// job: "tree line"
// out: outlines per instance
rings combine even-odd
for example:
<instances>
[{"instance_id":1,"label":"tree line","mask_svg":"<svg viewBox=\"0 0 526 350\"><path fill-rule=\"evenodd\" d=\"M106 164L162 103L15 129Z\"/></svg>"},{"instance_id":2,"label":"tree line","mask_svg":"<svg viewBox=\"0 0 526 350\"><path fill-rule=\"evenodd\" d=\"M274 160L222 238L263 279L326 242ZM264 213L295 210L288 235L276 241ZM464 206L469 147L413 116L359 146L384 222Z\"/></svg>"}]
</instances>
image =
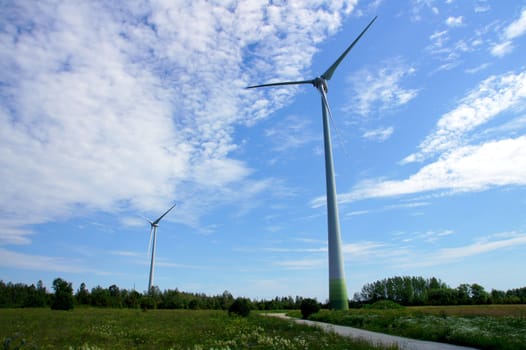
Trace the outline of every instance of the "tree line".
<instances>
[{"instance_id":1,"label":"tree line","mask_svg":"<svg viewBox=\"0 0 526 350\"><path fill-rule=\"evenodd\" d=\"M228 310L236 299L230 292L226 291L218 295L209 296L203 293L191 293L170 289L162 291L155 286L148 292L141 293L135 290L121 289L115 284L106 288L98 286L88 289L85 283L82 283L76 291L73 290L72 284L60 278L53 280L52 292L47 290L42 281L38 281L36 285L30 285L0 281L0 308L49 307L56 309L70 309L76 306L88 306L108 308L177 309L205 309ZM249 300L245 298L236 298L246 300L251 309L264 310L289 309L299 309L304 298L299 296L278 297L268 300Z\"/></svg>"},{"instance_id":2,"label":"tree line","mask_svg":"<svg viewBox=\"0 0 526 350\"><path fill-rule=\"evenodd\" d=\"M398 276L376 281L364 285L360 293L355 294L351 303L359 305L372 303L382 300L389 300L405 306L439 305L502 304L526 304L526 287L512 289L505 291L492 289L489 293L480 285L475 283L471 284L460 284L457 288L452 288L440 280L434 277L427 279L422 277Z\"/></svg>"},{"instance_id":3,"label":"tree line","mask_svg":"<svg viewBox=\"0 0 526 350\"><path fill-rule=\"evenodd\" d=\"M115 284L106 288L99 286L88 289L84 282L74 291L72 284L60 278L53 280L52 292L45 287L42 281L30 285L0 281L0 308L49 307L56 309L70 309L76 306L87 306L111 308L176 309L205 309L228 310L236 299L230 292L225 291L221 294L211 296L201 293L191 293L170 289L162 291L156 286L148 292L141 293L135 290L121 289ZM455 288L450 287L440 280L434 277L426 279L422 277L397 276L365 284L360 292L355 294L350 303L350 307L357 307L383 300L389 300L405 306L436 305L499 304L526 304L526 287L502 291L494 289L488 292L478 284L462 284ZM261 310L286 310L299 309L305 298L288 296L265 300L246 300L252 309ZM326 303L322 307L329 308Z\"/></svg>"}]
</instances>

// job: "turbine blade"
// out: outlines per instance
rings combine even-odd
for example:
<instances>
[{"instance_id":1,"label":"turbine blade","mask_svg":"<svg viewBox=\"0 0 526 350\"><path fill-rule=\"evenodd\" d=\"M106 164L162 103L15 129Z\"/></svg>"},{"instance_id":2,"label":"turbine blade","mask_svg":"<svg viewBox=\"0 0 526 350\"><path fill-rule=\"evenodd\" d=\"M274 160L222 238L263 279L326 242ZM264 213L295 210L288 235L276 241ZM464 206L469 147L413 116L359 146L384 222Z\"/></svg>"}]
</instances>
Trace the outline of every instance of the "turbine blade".
<instances>
[{"instance_id":1,"label":"turbine blade","mask_svg":"<svg viewBox=\"0 0 526 350\"><path fill-rule=\"evenodd\" d=\"M151 224L149 225L153 225L153 222L146 217L142 215L138 215L145 220L149 223Z\"/></svg>"},{"instance_id":2,"label":"turbine blade","mask_svg":"<svg viewBox=\"0 0 526 350\"><path fill-rule=\"evenodd\" d=\"M360 39L365 33L377 18L377 16L375 16L372 20L365 28L360 34L343 53L329 68L326 72L321 75L322 78L326 80L330 80L331 78L338 66L343 60L348 53Z\"/></svg>"},{"instance_id":3,"label":"turbine blade","mask_svg":"<svg viewBox=\"0 0 526 350\"><path fill-rule=\"evenodd\" d=\"M175 203L172 207L171 207L163 214L156 220L151 224L154 225L155 225L159 223L163 217L169 213L176 205Z\"/></svg>"},{"instance_id":4,"label":"turbine blade","mask_svg":"<svg viewBox=\"0 0 526 350\"><path fill-rule=\"evenodd\" d=\"M332 126L336 132L337 136L338 139L346 156L348 156L350 160L350 157L350 156L346 150L343 140L343 137L337 127L333 117L332 114L331 110L329 106L327 96L323 88L319 88L320 92L321 93L323 102L328 112L330 121Z\"/></svg>"},{"instance_id":5,"label":"turbine blade","mask_svg":"<svg viewBox=\"0 0 526 350\"><path fill-rule=\"evenodd\" d=\"M323 88L319 88L320 94L321 92L323 102L328 112L330 120L334 126L334 121L330 107L328 103L328 100L325 91L324 92Z\"/></svg>"},{"instance_id":6,"label":"turbine blade","mask_svg":"<svg viewBox=\"0 0 526 350\"><path fill-rule=\"evenodd\" d=\"M306 80L302 81L292 81L282 82L263 84L251 86L246 87L246 89L256 88L263 87L273 86L288 85L307 84L313 84L314 80Z\"/></svg>"},{"instance_id":7,"label":"turbine blade","mask_svg":"<svg viewBox=\"0 0 526 350\"><path fill-rule=\"evenodd\" d=\"M148 247L147 256L151 255L150 254L152 242L153 236L153 231L154 227L152 224L150 232L150 237Z\"/></svg>"}]
</instances>

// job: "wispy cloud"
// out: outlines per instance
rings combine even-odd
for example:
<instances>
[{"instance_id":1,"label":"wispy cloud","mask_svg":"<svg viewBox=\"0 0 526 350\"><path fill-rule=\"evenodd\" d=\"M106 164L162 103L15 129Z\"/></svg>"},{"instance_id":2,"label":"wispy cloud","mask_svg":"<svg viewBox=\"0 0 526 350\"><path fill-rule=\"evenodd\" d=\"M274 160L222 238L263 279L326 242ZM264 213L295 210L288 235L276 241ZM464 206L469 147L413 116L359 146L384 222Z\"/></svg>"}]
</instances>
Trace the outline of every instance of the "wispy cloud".
<instances>
[{"instance_id":1,"label":"wispy cloud","mask_svg":"<svg viewBox=\"0 0 526 350\"><path fill-rule=\"evenodd\" d=\"M104 274L104 272L96 270L86 267L84 263L76 259L65 258L63 257L37 255L15 252L0 247L0 266L7 268L16 269L40 271L66 273L86 273L88 272L100 274Z\"/></svg>"},{"instance_id":2,"label":"wispy cloud","mask_svg":"<svg viewBox=\"0 0 526 350\"><path fill-rule=\"evenodd\" d=\"M469 40L464 39L452 40L449 32L450 29L436 31L428 37L431 43L425 48L432 56L434 58L440 61L441 63L435 71L448 70L456 67L461 64L463 55L468 52L474 51L477 47L481 45L481 42L477 37Z\"/></svg>"},{"instance_id":3,"label":"wispy cloud","mask_svg":"<svg viewBox=\"0 0 526 350\"><path fill-rule=\"evenodd\" d=\"M477 0L476 4L474 9L475 13L483 13L488 11L492 8L491 7L487 2L486 0Z\"/></svg>"},{"instance_id":4,"label":"wispy cloud","mask_svg":"<svg viewBox=\"0 0 526 350\"><path fill-rule=\"evenodd\" d=\"M323 267L327 264L327 259L315 258L310 259L309 257L305 259L289 260L279 260L274 262L275 265L287 269L296 270L313 269L317 269Z\"/></svg>"},{"instance_id":5,"label":"wispy cloud","mask_svg":"<svg viewBox=\"0 0 526 350\"><path fill-rule=\"evenodd\" d=\"M271 142L274 146L274 150L282 152L302 147L303 146L319 139L319 136L313 132L310 120L296 115L292 115L276 123L272 127L265 130L265 136L269 138Z\"/></svg>"},{"instance_id":6,"label":"wispy cloud","mask_svg":"<svg viewBox=\"0 0 526 350\"><path fill-rule=\"evenodd\" d=\"M368 180L356 185L352 191L339 196L339 201L344 203L369 198L378 198L404 195L441 190L447 190L453 193L471 191L478 191L497 186L526 185L526 178L523 173L526 168L526 135L519 138L488 142L479 146L468 146L458 148L441 156L439 160L423 167L418 172L403 180Z\"/></svg>"},{"instance_id":7,"label":"wispy cloud","mask_svg":"<svg viewBox=\"0 0 526 350\"><path fill-rule=\"evenodd\" d=\"M486 79L467 95L456 108L442 116L438 122L435 131L424 140L419 146L419 151L406 157L401 163L421 161L440 152L444 152L459 146L466 142L466 134L481 125L486 123L504 111L516 106L526 98L526 72L510 73L499 76L492 76Z\"/></svg>"},{"instance_id":8,"label":"wispy cloud","mask_svg":"<svg viewBox=\"0 0 526 350\"><path fill-rule=\"evenodd\" d=\"M526 245L526 234L518 232L511 232L509 233L493 235L485 238L480 238L474 242L465 245L440 249L435 252L416 252L419 256L417 259L411 258L406 261L402 260L396 265L400 267L418 267L444 265L464 259L492 252L507 249L524 249L520 246Z\"/></svg>"},{"instance_id":9,"label":"wispy cloud","mask_svg":"<svg viewBox=\"0 0 526 350\"><path fill-rule=\"evenodd\" d=\"M493 45L491 49L491 53L495 56L500 57L504 56L512 52L514 48L512 41L526 33L526 9L523 9L521 13L520 17L511 23L502 31L501 36L501 41Z\"/></svg>"},{"instance_id":10,"label":"wispy cloud","mask_svg":"<svg viewBox=\"0 0 526 350\"><path fill-rule=\"evenodd\" d=\"M390 258L403 254L401 249L387 249L393 247L385 243L369 241L361 241L361 242L342 244L342 251L346 261L360 262L365 263L371 263L380 258L384 259L389 257ZM298 259L280 260L279 259L273 264L288 269L317 269L327 265L327 250L326 246L318 250L301 250L305 254L312 254L309 256ZM273 251L276 252L290 253L290 251L284 250L282 251ZM324 253L322 257L320 257L320 253Z\"/></svg>"},{"instance_id":11,"label":"wispy cloud","mask_svg":"<svg viewBox=\"0 0 526 350\"><path fill-rule=\"evenodd\" d=\"M451 16L447 18L445 22L447 26L452 27L457 27L462 25L463 23L463 16L461 16L455 17Z\"/></svg>"},{"instance_id":12,"label":"wispy cloud","mask_svg":"<svg viewBox=\"0 0 526 350\"><path fill-rule=\"evenodd\" d=\"M482 71L490 66L490 63L483 63L475 67L465 69L465 72L469 74L474 74L479 72Z\"/></svg>"},{"instance_id":13,"label":"wispy cloud","mask_svg":"<svg viewBox=\"0 0 526 350\"><path fill-rule=\"evenodd\" d=\"M361 136L363 137L370 140L379 142L383 142L387 140L393 133L395 128L391 127L386 127L388 128L380 128L372 130L367 131Z\"/></svg>"},{"instance_id":14,"label":"wispy cloud","mask_svg":"<svg viewBox=\"0 0 526 350\"><path fill-rule=\"evenodd\" d=\"M147 256L148 255L143 252L129 251L109 251L109 254L117 256L128 257L138 258L137 257L143 258Z\"/></svg>"},{"instance_id":15,"label":"wispy cloud","mask_svg":"<svg viewBox=\"0 0 526 350\"><path fill-rule=\"evenodd\" d=\"M409 89L402 87L402 81L416 72L415 68L406 65L397 60L388 63L384 63L381 68L364 69L354 73L348 80L351 85L352 95L350 104L344 108L365 116L374 112L390 110L404 105L416 97L418 93L418 89Z\"/></svg>"},{"instance_id":16,"label":"wispy cloud","mask_svg":"<svg viewBox=\"0 0 526 350\"><path fill-rule=\"evenodd\" d=\"M354 8L356 2L335 3L329 6L313 3L292 4L288 2L270 5L263 1L243 2L228 7L207 2L173 3L152 2L139 5L86 2L58 3L42 1L35 4L19 2L3 6L0 19L6 25L0 35L0 90L0 220L10 224L0 230L1 242L27 243L30 236L24 225L38 224L65 218L85 210L151 212L176 200L184 203L170 219L197 226L200 216L212 207L226 203L249 203L271 185L272 179L252 180L252 172L245 162L236 159L233 155L238 146L233 139L234 126L241 124L251 125L286 103L296 93L294 89L272 89L250 93L242 89L249 83L264 82L271 78L282 79L298 78L309 65L317 44L340 28L342 21Z\"/></svg>"},{"instance_id":17,"label":"wispy cloud","mask_svg":"<svg viewBox=\"0 0 526 350\"><path fill-rule=\"evenodd\" d=\"M519 232L511 232L491 235L486 237L480 237L463 245L449 246L445 244L440 245L444 248L434 249L436 241L455 234L453 230L443 230L439 231L429 231L422 233L418 233L411 239L402 239L397 242L378 242L370 241L344 245L345 260L363 264L370 264L389 265L397 268L412 269L421 267L446 265L488 253L509 249L523 249L522 245L526 245L526 234ZM426 241L428 245L409 245L415 239Z\"/></svg>"},{"instance_id":18,"label":"wispy cloud","mask_svg":"<svg viewBox=\"0 0 526 350\"><path fill-rule=\"evenodd\" d=\"M345 214L346 217L350 217L369 214L382 212L394 210L419 208L427 206L431 204L430 202L409 202L407 203L403 203L387 205L378 209L364 210L359 210L350 212ZM325 204L324 198L320 197L310 203L314 207L318 207Z\"/></svg>"},{"instance_id":19,"label":"wispy cloud","mask_svg":"<svg viewBox=\"0 0 526 350\"><path fill-rule=\"evenodd\" d=\"M345 261L354 263L367 264L391 265L400 268L415 268L429 266L439 266L495 251L506 249L523 249L518 246L526 245L526 234L519 232L511 232L492 234L485 237L476 237L470 242L460 245L449 245L454 241L446 238L458 234L454 230L448 229L409 233L394 233L395 238L389 241L373 241L369 240L343 244L342 249ZM323 268L327 262L327 252L326 243L318 249L299 249L295 250L283 249L264 250L276 254L272 260L271 265L290 270L306 270ZM291 253L303 254L301 258L281 258L280 252L287 256ZM436 250L436 243L441 240L440 248Z\"/></svg>"},{"instance_id":20,"label":"wispy cloud","mask_svg":"<svg viewBox=\"0 0 526 350\"><path fill-rule=\"evenodd\" d=\"M411 19L414 21L420 21L425 17L422 13L426 10L432 11L431 12L435 15L436 15L440 13L440 11L436 5L435 7L435 1L431 0L412 0L411 3L411 12L412 10Z\"/></svg>"}]
</instances>

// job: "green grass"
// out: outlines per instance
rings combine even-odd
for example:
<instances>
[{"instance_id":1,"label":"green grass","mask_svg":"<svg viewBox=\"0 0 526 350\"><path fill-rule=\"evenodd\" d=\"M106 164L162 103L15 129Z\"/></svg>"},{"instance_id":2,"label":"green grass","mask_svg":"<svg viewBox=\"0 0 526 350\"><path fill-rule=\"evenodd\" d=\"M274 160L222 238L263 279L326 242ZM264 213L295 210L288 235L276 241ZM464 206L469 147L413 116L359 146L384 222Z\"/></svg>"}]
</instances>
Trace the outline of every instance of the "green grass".
<instances>
[{"instance_id":1,"label":"green grass","mask_svg":"<svg viewBox=\"0 0 526 350\"><path fill-rule=\"evenodd\" d=\"M0 335L5 349L77 349L88 350L111 349L187 349L196 350L219 349L380 349L364 342L359 342L324 332L320 329L293 324L292 322L254 314L247 318L229 317L226 312L219 311L179 310L153 310L145 312L138 310L116 309L77 308L71 311L52 311L48 309L0 309Z\"/></svg>"},{"instance_id":2,"label":"green grass","mask_svg":"<svg viewBox=\"0 0 526 350\"><path fill-rule=\"evenodd\" d=\"M526 305L489 305L485 306L457 306L435 307L409 307L398 309L354 309L347 311L333 311L323 310L319 313L312 315L309 319L317 321L349 326L418 339L450 343L484 349L501 349L505 350L520 349L526 349Z\"/></svg>"}]
</instances>

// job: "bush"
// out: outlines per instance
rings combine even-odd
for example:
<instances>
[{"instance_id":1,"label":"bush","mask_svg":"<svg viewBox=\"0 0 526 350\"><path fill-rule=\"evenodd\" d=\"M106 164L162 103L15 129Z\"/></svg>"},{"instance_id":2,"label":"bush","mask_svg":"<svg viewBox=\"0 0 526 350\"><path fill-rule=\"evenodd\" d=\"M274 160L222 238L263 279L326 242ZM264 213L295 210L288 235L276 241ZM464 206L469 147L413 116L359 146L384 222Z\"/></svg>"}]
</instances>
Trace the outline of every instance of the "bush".
<instances>
[{"instance_id":1,"label":"bush","mask_svg":"<svg viewBox=\"0 0 526 350\"><path fill-rule=\"evenodd\" d=\"M314 299L307 298L302 300L300 307L303 319L306 319L311 315L318 312L319 311L321 307L319 303Z\"/></svg>"},{"instance_id":2,"label":"bush","mask_svg":"<svg viewBox=\"0 0 526 350\"><path fill-rule=\"evenodd\" d=\"M369 309L384 309L382 310L389 309L398 309L403 308L403 306L393 301L389 300L381 300L369 305L365 305L364 308Z\"/></svg>"},{"instance_id":3,"label":"bush","mask_svg":"<svg viewBox=\"0 0 526 350\"><path fill-rule=\"evenodd\" d=\"M228 310L229 315L235 314L244 317L248 317L250 313L251 307L251 303L249 299L243 298L236 298Z\"/></svg>"},{"instance_id":4,"label":"bush","mask_svg":"<svg viewBox=\"0 0 526 350\"><path fill-rule=\"evenodd\" d=\"M141 297L140 302L140 306L143 311L150 309L156 309L156 303L154 298L149 295L145 295Z\"/></svg>"}]
</instances>

